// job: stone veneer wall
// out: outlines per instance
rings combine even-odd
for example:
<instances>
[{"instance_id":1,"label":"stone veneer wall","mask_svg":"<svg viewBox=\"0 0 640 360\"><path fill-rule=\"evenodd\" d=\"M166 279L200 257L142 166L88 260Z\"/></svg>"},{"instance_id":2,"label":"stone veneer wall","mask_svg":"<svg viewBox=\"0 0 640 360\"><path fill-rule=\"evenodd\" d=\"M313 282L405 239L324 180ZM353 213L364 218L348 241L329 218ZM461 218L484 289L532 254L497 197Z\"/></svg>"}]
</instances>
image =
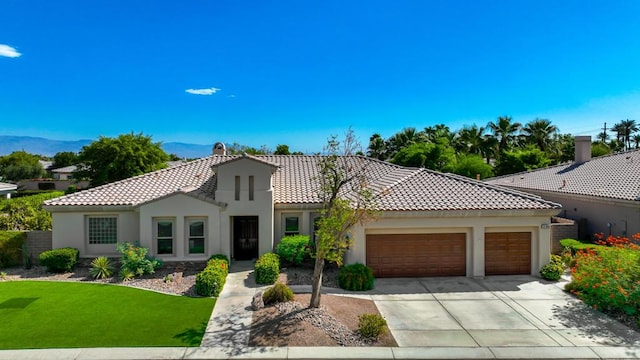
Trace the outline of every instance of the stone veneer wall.
<instances>
[{"instance_id":1,"label":"stone veneer wall","mask_svg":"<svg viewBox=\"0 0 640 360\"><path fill-rule=\"evenodd\" d=\"M26 231L27 237L26 241L28 248L31 254L35 264L39 256L42 252L47 251L52 249L52 231Z\"/></svg>"},{"instance_id":2,"label":"stone veneer wall","mask_svg":"<svg viewBox=\"0 0 640 360\"><path fill-rule=\"evenodd\" d=\"M552 217L551 230L551 251L553 254L557 254L561 253L563 249L559 241L567 238L578 239L578 224L573 220L564 218L556 217Z\"/></svg>"}]
</instances>

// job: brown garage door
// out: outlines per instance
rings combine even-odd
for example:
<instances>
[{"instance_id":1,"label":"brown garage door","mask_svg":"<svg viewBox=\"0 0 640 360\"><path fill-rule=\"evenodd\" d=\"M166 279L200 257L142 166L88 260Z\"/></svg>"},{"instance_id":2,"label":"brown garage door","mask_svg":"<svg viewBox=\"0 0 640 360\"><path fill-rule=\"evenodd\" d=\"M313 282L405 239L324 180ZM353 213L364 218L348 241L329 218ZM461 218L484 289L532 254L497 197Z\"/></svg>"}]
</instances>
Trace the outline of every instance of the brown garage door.
<instances>
[{"instance_id":1,"label":"brown garage door","mask_svg":"<svg viewBox=\"0 0 640 360\"><path fill-rule=\"evenodd\" d=\"M485 233L485 275L500 275L531 274L531 232L507 232L505 233Z\"/></svg>"},{"instance_id":2,"label":"brown garage door","mask_svg":"<svg viewBox=\"0 0 640 360\"><path fill-rule=\"evenodd\" d=\"M376 277L411 277L434 276L466 276L466 247L465 243L466 235L462 233L454 233L452 234L385 234L367 235L366 239L367 265L372 268Z\"/></svg>"}]
</instances>

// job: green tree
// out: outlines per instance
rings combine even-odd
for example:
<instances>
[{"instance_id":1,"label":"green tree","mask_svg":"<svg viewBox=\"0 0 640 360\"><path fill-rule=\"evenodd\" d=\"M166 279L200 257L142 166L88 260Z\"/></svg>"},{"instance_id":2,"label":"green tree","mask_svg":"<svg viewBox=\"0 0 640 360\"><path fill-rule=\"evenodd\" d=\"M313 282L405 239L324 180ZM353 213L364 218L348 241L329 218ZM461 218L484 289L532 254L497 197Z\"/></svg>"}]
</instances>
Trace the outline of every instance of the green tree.
<instances>
[{"instance_id":1,"label":"green tree","mask_svg":"<svg viewBox=\"0 0 640 360\"><path fill-rule=\"evenodd\" d=\"M78 164L78 155L74 152L64 151L66 152L59 152L54 155L53 160L53 168L55 169L69 166Z\"/></svg>"},{"instance_id":2,"label":"green tree","mask_svg":"<svg viewBox=\"0 0 640 360\"><path fill-rule=\"evenodd\" d=\"M516 173L545 167L549 165L551 161L550 160L545 153L536 147L527 147L526 149L522 149L511 151L505 151L499 158L495 168L496 175L504 175Z\"/></svg>"},{"instance_id":3,"label":"green tree","mask_svg":"<svg viewBox=\"0 0 640 360\"><path fill-rule=\"evenodd\" d=\"M623 142L625 145L625 149L631 149L631 137L634 133L638 131L639 129L638 125L635 120L625 119L627 120L621 120L620 123L614 125L614 129L618 134L618 140Z\"/></svg>"},{"instance_id":4,"label":"green tree","mask_svg":"<svg viewBox=\"0 0 640 360\"><path fill-rule=\"evenodd\" d=\"M367 152L367 156L381 160L385 160L387 151L385 142L379 133L374 133L370 138L369 142L369 146Z\"/></svg>"},{"instance_id":5,"label":"green tree","mask_svg":"<svg viewBox=\"0 0 640 360\"><path fill-rule=\"evenodd\" d=\"M159 142L153 143L151 136L130 133L120 135L116 138L102 137L88 145L84 146L79 154L78 159L80 166L74 175L75 178L90 179L91 185L95 186L135 176L165 168L169 158L162 148Z\"/></svg>"},{"instance_id":6,"label":"green tree","mask_svg":"<svg viewBox=\"0 0 640 360\"><path fill-rule=\"evenodd\" d=\"M422 167L438 171L450 171L455 161L455 152L453 148L445 143L445 140L440 140L440 143L427 143L423 142L410 145L400 150L393 158L391 162L402 166L415 167Z\"/></svg>"},{"instance_id":7,"label":"green tree","mask_svg":"<svg viewBox=\"0 0 640 360\"><path fill-rule=\"evenodd\" d=\"M42 166L39 162L40 157L37 155L31 154L24 151L16 151L8 155L0 157L0 175L3 179L15 182L26 179L40 178L44 176L45 172Z\"/></svg>"},{"instance_id":8,"label":"green tree","mask_svg":"<svg viewBox=\"0 0 640 360\"><path fill-rule=\"evenodd\" d=\"M321 216L318 221L315 239L315 260L310 307L315 308L319 307L320 303L322 279L325 261L334 262L342 266L344 254L349 248L352 242L350 231L357 224L361 224L372 219L375 215L373 208L372 195L367 188L366 173L366 166L368 162L365 158L353 156L359 149L351 129L345 134L345 138L341 143L335 136L330 138L325 149L326 154L318 163L318 196L322 204ZM348 199L340 196L348 194Z\"/></svg>"},{"instance_id":9,"label":"green tree","mask_svg":"<svg viewBox=\"0 0 640 360\"><path fill-rule=\"evenodd\" d=\"M611 153L612 152L608 145L604 143L600 142L596 142L592 144L591 151L591 156L593 157L597 157L606 155Z\"/></svg>"},{"instance_id":10,"label":"green tree","mask_svg":"<svg viewBox=\"0 0 640 360\"><path fill-rule=\"evenodd\" d=\"M484 179L493 176L493 169L491 165L487 164L481 156L472 154L461 154L453 167L452 171L453 173L475 179L479 175L480 179Z\"/></svg>"},{"instance_id":11,"label":"green tree","mask_svg":"<svg viewBox=\"0 0 640 360\"><path fill-rule=\"evenodd\" d=\"M274 153L274 155L288 155L292 154L290 153L288 145L283 144L279 144L278 146L277 144L276 150Z\"/></svg>"},{"instance_id":12,"label":"green tree","mask_svg":"<svg viewBox=\"0 0 640 360\"><path fill-rule=\"evenodd\" d=\"M525 136L528 144L537 146L541 151L545 151L545 150L550 144L554 135L558 130L556 126L551 124L551 121L547 119L541 119L537 118L527 124L521 129Z\"/></svg>"},{"instance_id":13,"label":"green tree","mask_svg":"<svg viewBox=\"0 0 640 360\"><path fill-rule=\"evenodd\" d=\"M483 147L486 140L484 136L485 128L474 125L470 126L466 126L457 132L454 142L457 153L458 152L470 154L483 154Z\"/></svg>"},{"instance_id":14,"label":"green tree","mask_svg":"<svg viewBox=\"0 0 640 360\"><path fill-rule=\"evenodd\" d=\"M498 153L500 156L502 152L510 149L516 138L517 133L521 130L521 124L517 122L512 122L512 118L509 116L501 116L494 122L489 122L487 126L492 132L498 141Z\"/></svg>"}]
</instances>

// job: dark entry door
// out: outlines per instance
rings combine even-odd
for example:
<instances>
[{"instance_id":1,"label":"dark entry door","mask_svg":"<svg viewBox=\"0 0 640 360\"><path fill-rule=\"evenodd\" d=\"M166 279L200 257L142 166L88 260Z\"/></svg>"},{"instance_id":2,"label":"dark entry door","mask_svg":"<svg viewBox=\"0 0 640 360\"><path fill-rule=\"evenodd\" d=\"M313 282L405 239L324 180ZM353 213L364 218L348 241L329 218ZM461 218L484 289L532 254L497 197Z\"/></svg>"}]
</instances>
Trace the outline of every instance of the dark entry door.
<instances>
[{"instance_id":1,"label":"dark entry door","mask_svg":"<svg viewBox=\"0 0 640 360\"><path fill-rule=\"evenodd\" d=\"M233 218L233 234L234 256L235 260L250 260L258 257L258 216L242 216Z\"/></svg>"}]
</instances>

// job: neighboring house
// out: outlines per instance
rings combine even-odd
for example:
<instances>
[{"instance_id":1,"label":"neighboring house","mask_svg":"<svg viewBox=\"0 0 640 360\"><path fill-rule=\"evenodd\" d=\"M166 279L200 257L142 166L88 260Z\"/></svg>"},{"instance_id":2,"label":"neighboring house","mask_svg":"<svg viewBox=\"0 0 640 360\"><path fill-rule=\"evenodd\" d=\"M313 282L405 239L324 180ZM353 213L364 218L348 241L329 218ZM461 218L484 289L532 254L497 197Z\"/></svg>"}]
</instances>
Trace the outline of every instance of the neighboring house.
<instances>
[{"instance_id":1,"label":"neighboring house","mask_svg":"<svg viewBox=\"0 0 640 360\"><path fill-rule=\"evenodd\" d=\"M51 173L54 180L73 180L73 173L77 170L77 166L73 165L63 167L50 170Z\"/></svg>"},{"instance_id":2,"label":"neighboring house","mask_svg":"<svg viewBox=\"0 0 640 360\"><path fill-rule=\"evenodd\" d=\"M576 136L576 156L574 162L526 172L485 180L490 184L498 185L533 193L562 205L563 209L560 216L576 220L579 224L579 238L589 238L595 233L601 232L605 234L629 236L640 232L640 149L591 159L591 138L587 136Z\"/></svg>"},{"instance_id":3,"label":"neighboring house","mask_svg":"<svg viewBox=\"0 0 640 360\"><path fill-rule=\"evenodd\" d=\"M255 259L260 255L272 251L283 235L314 234L314 220L319 216L321 205L316 194L319 156L233 156L225 155L224 145L217 143L214 147L214 155L180 165L79 192L47 201L43 207L53 213L53 248L69 246L79 248L81 256L114 255L116 242L138 242L149 249L149 254L168 261L206 260L212 254L221 253L237 260ZM539 197L498 187L459 176L439 173L425 169L408 168L360 156L340 158L356 167L366 166L369 188L375 195L380 214L377 220L352 229L353 245L345 259L348 263L360 262L372 266L377 277L418 276L481 276L493 274L538 274L540 267L549 261L550 217L558 213L562 207Z\"/></svg>"},{"instance_id":4,"label":"neighboring house","mask_svg":"<svg viewBox=\"0 0 640 360\"><path fill-rule=\"evenodd\" d=\"M11 198L11 193L15 192L17 189L17 185L8 183L0 182L0 198L4 198L7 199Z\"/></svg>"}]
</instances>

